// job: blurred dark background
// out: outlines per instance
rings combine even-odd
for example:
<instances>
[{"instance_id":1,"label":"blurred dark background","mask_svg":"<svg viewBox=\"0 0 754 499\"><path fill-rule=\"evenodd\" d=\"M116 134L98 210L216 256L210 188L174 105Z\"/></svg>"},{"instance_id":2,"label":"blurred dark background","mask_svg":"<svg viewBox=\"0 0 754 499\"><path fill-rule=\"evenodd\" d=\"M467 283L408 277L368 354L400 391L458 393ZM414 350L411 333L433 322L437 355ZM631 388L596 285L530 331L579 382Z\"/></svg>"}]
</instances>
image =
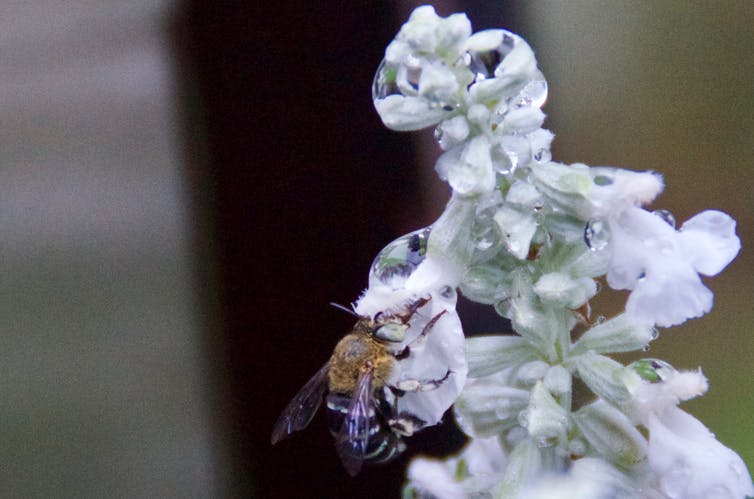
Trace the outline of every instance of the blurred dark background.
<instances>
[{"instance_id":1,"label":"blurred dark background","mask_svg":"<svg viewBox=\"0 0 754 499\"><path fill-rule=\"evenodd\" d=\"M307 430L271 448L270 431L280 411L325 360L354 320L327 303L350 304L366 285L369 266L380 249L400 235L429 224L440 214L450 192L432 170L438 151L430 133L396 133L385 130L371 104L371 81L385 48L416 4L412 2L275 2L111 2L37 0L13 5L0 21L0 303L7 323L0 359L0 490L2 497L397 497L408 458L419 453L442 455L460 447L464 439L449 421L410 440L407 454L389 466L367 468L355 479L343 472L321 413ZM680 368L703 367L712 387L708 395L685 405L751 465L754 460L754 400L750 388L754 353L751 260L752 210L750 159L754 144L754 105L751 76L754 65L754 8L749 1L728 0L708 6L675 0L604 5L585 0L536 2L435 2L440 15L466 10L475 30L501 26L522 35L534 49L550 85L546 127L555 133L554 160L661 171L668 187L655 207L673 210L679 222L711 206L736 217L744 250L721 276L709 281L718 302L710 315L663 333L646 355L664 358ZM505 324L466 304L461 316L469 333L505 330ZM614 311L624 297L597 299L593 308Z\"/></svg>"}]
</instances>

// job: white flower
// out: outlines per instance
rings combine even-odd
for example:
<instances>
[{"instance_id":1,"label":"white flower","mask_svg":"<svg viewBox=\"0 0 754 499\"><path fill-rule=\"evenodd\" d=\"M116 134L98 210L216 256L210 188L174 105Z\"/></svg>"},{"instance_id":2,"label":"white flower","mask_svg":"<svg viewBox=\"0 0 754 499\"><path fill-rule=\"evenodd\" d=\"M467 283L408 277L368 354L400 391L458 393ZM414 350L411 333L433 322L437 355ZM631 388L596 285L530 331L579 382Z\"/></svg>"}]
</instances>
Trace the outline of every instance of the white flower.
<instances>
[{"instance_id":1,"label":"white flower","mask_svg":"<svg viewBox=\"0 0 754 499\"><path fill-rule=\"evenodd\" d=\"M398 413L406 412L420 418L424 423L421 427L439 424L443 415L458 397L465 383L468 370L465 352L465 340L459 317L455 309L456 295L453 289L416 294L405 289L394 289L379 283L368 288L354 307L358 315L373 317L384 312L388 315L405 311L406 307L420 298L429 298L428 303L417 310L408 323L409 327L402 342L394 348L399 351L408 346L409 355L397 361L394 379L390 380L392 385L419 382L429 387L420 391L408 391L396 400ZM436 388L430 386L431 381L442 381ZM393 402L392 394L388 392L389 403ZM436 321L426 329L431 320Z\"/></svg>"},{"instance_id":2,"label":"white flower","mask_svg":"<svg viewBox=\"0 0 754 499\"><path fill-rule=\"evenodd\" d=\"M499 481L506 462L506 458L497 438L473 439L457 456L442 460L420 457L413 460L408 469L408 482L406 489L422 497L433 497L439 499L465 499L486 492Z\"/></svg>"},{"instance_id":3,"label":"white flower","mask_svg":"<svg viewBox=\"0 0 754 499\"><path fill-rule=\"evenodd\" d=\"M437 388L416 392L409 391L396 400L398 412L407 412L421 419L426 426L437 424L445 412L455 401L464 385L468 369L465 354L464 334L455 307L457 297L454 288L459 278L454 270L454 266L437 255L424 256L423 249L410 247L426 236L429 231L421 230L402 237L387 246L376 259L370 278L370 286L361 296L354 307L357 314L374 318L380 314L400 314L420 299L429 299L428 303L417 310L411 318L403 342L395 347L397 352L408 345L409 356L398 361L394 384L443 380ZM434 324L425 331L426 326L434 319Z\"/></svg>"},{"instance_id":4,"label":"white flower","mask_svg":"<svg viewBox=\"0 0 754 499\"><path fill-rule=\"evenodd\" d=\"M726 214L716 211L705 211L692 218L677 231L660 217L636 207L630 207L609 219L611 258L610 268L607 274L607 281L612 288L633 290L626 305L626 313L643 323L667 327L679 324L690 318L700 317L712 308L713 294L702 282L698 274L714 275L721 271L738 253L741 242L735 234L735 221Z\"/></svg>"},{"instance_id":5,"label":"white flower","mask_svg":"<svg viewBox=\"0 0 754 499\"><path fill-rule=\"evenodd\" d=\"M408 391L397 399L397 413L407 412L423 420L427 426L438 424L445 413L458 397L466 381L468 369L465 353L465 340L460 320L455 308L456 297L455 292L445 297L440 293L433 293L428 304L420 308L409 323L409 329L401 346L409 345L409 356L398 361L398 383L408 381L419 381L425 383L429 381L442 380L438 387L418 392ZM438 318L422 339L415 341L424 331L429 321Z\"/></svg>"},{"instance_id":6,"label":"white flower","mask_svg":"<svg viewBox=\"0 0 754 499\"><path fill-rule=\"evenodd\" d=\"M454 14L446 18L439 17L432 6L426 5L415 9L394 40L386 49L386 61L393 63L403 63L407 57L417 54L429 55L439 53L452 60L459 56L471 33L471 25L465 14Z\"/></svg>"},{"instance_id":7,"label":"white flower","mask_svg":"<svg viewBox=\"0 0 754 499\"><path fill-rule=\"evenodd\" d=\"M709 430L696 418L676 407L669 407L660 415L650 414L647 425L650 435L648 459L650 466L659 479L659 489L669 498L704 499L712 497L739 498L754 495L754 485L743 461L735 452L721 444Z\"/></svg>"},{"instance_id":8,"label":"white flower","mask_svg":"<svg viewBox=\"0 0 754 499\"><path fill-rule=\"evenodd\" d=\"M709 430L698 420L677 407L678 402L703 394L707 389L707 379L699 372L679 372L664 362L650 359L635 362L625 370L624 381L632 396L638 418L649 431L648 462L654 476L649 480L669 498L702 499L713 497L741 498L747 495L754 495L754 485L743 461L735 452L721 444Z\"/></svg>"},{"instance_id":9,"label":"white flower","mask_svg":"<svg viewBox=\"0 0 754 499\"><path fill-rule=\"evenodd\" d=\"M532 181L558 211L571 214L584 221L604 219L618 214L626 209L652 201L663 189L662 177L654 172L636 172L622 169L606 167L591 167L578 163L569 165L551 162L532 168Z\"/></svg>"},{"instance_id":10,"label":"white flower","mask_svg":"<svg viewBox=\"0 0 754 499\"><path fill-rule=\"evenodd\" d=\"M442 148L446 151L437 166L442 179L448 179L455 192L469 196L491 191L495 186L495 172L512 173L516 167L534 161L548 161L552 134L541 129L545 115L540 109L547 96L547 83L537 66L533 51L522 38L504 30L487 30L472 35L469 19L461 13L441 19L430 5L416 8L389 47L374 79L373 92L374 105L387 128L403 131L416 130L437 124L436 133Z\"/></svg>"},{"instance_id":11,"label":"white flower","mask_svg":"<svg viewBox=\"0 0 754 499\"><path fill-rule=\"evenodd\" d=\"M616 472L610 474L604 473L605 477L595 473L595 469L603 471L592 463L600 461L603 467L608 469L609 465L596 458L585 458L577 461L572 469L568 472L543 474L530 481L515 495L516 499L601 499L626 496L617 494L626 492L619 485L612 481L620 473Z\"/></svg>"},{"instance_id":12,"label":"white flower","mask_svg":"<svg viewBox=\"0 0 754 499\"><path fill-rule=\"evenodd\" d=\"M478 136L444 153L437 161L436 168L441 178L447 179L454 192L466 196L473 196L492 191L495 186L495 174L490 153L490 142L485 136Z\"/></svg>"}]
</instances>

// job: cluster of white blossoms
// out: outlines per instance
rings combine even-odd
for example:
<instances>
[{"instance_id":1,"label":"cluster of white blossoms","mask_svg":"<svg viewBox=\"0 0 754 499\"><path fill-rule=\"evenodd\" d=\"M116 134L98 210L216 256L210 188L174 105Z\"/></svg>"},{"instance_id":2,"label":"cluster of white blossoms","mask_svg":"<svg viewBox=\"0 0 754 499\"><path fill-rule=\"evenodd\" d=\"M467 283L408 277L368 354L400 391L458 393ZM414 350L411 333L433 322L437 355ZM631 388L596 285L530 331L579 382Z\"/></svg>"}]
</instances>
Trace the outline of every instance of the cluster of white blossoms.
<instances>
[{"instance_id":1,"label":"cluster of white blossoms","mask_svg":"<svg viewBox=\"0 0 754 499\"><path fill-rule=\"evenodd\" d=\"M426 353L406 371L431 378L452 371L451 382L403 404L408 412L420 410L430 425L453 403L456 422L472 440L459 455L443 460L416 458L409 467L405 497L547 497L740 498L754 494L751 478L741 458L714 438L700 422L677 407L680 402L705 393L708 384L701 372L680 372L661 360L647 359L624 366L608 354L645 349L661 327L673 326L711 311L713 295L699 277L716 275L739 253L734 219L719 211L703 211L677 228L671 213L642 209L664 189L658 173L553 162L549 148L554 134L542 128L547 86L531 48L519 36L501 29L473 33L464 13L441 19L429 5L417 8L389 46L374 80L374 104L385 125L394 130L416 130L432 126L442 151L435 169L454 191L444 213L432 226L400 238L382 251L373 264L368 287L355 306L364 317L399 310L417 299L429 297L435 308L427 317L442 309L445 316L426 337ZM490 305L512 324L513 333L469 338L464 341L455 309L456 289L472 301ZM613 289L630 291L624 312L616 317L591 319L589 301L599 290L600 277ZM573 396L575 378L593 393L592 400L576 403Z\"/></svg>"}]
</instances>

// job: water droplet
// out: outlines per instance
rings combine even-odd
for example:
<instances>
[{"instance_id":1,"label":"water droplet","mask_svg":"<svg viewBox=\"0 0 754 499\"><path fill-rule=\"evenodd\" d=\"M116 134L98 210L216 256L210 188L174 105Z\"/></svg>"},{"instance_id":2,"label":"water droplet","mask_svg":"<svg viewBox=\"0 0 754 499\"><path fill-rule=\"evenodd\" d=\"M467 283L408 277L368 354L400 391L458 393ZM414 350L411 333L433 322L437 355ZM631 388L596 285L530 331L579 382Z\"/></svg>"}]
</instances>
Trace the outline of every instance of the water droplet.
<instances>
[{"instance_id":1,"label":"water droplet","mask_svg":"<svg viewBox=\"0 0 754 499\"><path fill-rule=\"evenodd\" d=\"M536 439L536 445L540 448L544 448L551 447L555 446L558 442L557 437L549 436L541 436Z\"/></svg>"},{"instance_id":2,"label":"water droplet","mask_svg":"<svg viewBox=\"0 0 754 499\"><path fill-rule=\"evenodd\" d=\"M541 107L546 100L548 92L547 82L544 80L536 80L528 82L518 94L510 100L510 108L533 107Z\"/></svg>"},{"instance_id":3,"label":"water droplet","mask_svg":"<svg viewBox=\"0 0 754 499\"><path fill-rule=\"evenodd\" d=\"M397 84L397 78L398 68L392 65L388 65L384 59L380 64L374 78L372 88L372 94L373 100L378 100L383 99L391 95L401 94Z\"/></svg>"},{"instance_id":4,"label":"water droplet","mask_svg":"<svg viewBox=\"0 0 754 499\"><path fill-rule=\"evenodd\" d=\"M468 66L474 75L474 80L471 84L490 78L494 77L495 70L516 45L518 36L506 31L502 30L503 31L501 43L498 46L488 50L476 51L469 51L470 58Z\"/></svg>"},{"instance_id":5,"label":"water droplet","mask_svg":"<svg viewBox=\"0 0 754 499\"><path fill-rule=\"evenodd\" d=\"M646 273L643 271L639 273L639 274L637 277L637 281L640 282L644 282L646 279Z\"/></svg>"},{"instance_id":6,"label":"water droplet","mask_svg":"<svg viewBox=\"0 0 754 499\"><path fill-rule=\"evenodd\" d=\"M650 334L650 339L652 340L656 340L659 336L659 331L658 329L653 327Z\"/></svg>"},{"instance_id":7,"label":"water droplet","mask_svg":"<svg viewBox=\"0 0 754 499\"><path fill-rule=\"evenodd\" d=\"M596 290L595 294L599 293L602 289L602 284L600 281L596 280L595 279Z\"/></svg>"},{"instance_id":8,"label":"water droplet","mask_svg":"<svg viewBox=\"0 0 754 499\"><path fill-rule=\"evenodd\" d=\"M540 163L545 163L550 161L552 157L550 150L545 148L542 148L534 154L533 158L535 162Z\"/></svg>"},{"instance_id":9,"label":"water droplet","mask_svg":"<svg viewBox=\"0 0 754 499\"><path fill-rule=\"evenodd\" d=\"M514 173L519 164L519 156L517 152L507 149L498 143L490 149L491 158L492 160L494 169L499 173L505 175L510 175Z\"/></svg>"},{"instance_id":10,"label":"water droplet","mask_svg":"<svg viewBox=\"0 0 754 499\"><path fill-rule=\"evenodd\" d=\"M514 312L514 305L512 299L509 297L507 297L502 300L494 304L495 311L503 317L510 319Z\"/></svg>"},{"instance_id":11,"label":"water droplet","mask_svg":"<svg viewBox=\"0 0 754 499\"><path fill-rule=\"evenodd\" d=\"M442 140L444 133L442 129L439 126L435 128L434 133L434 139L440 144L442 144Z\"/></svg>"},{"instance_id":12,"label":"water droplet","mask_svg":"<svg viewBox=\"0 0 754 499\"><path fill-rule=\"evenodd\" d=\"M642 347L642 351L645 352L649 351L650 350L650 346L647 344Z\"/></svg>"},{"instance_id":13,"label":"water droplet","mask_svg":"<svg viewBox=\"0 0 754 499\"><path fill-rule=\"evenodd\" d=\"M495 409L495 414L498 419L503 420L507 419L511 417L510 407L511 403L501 403L500 406Z\"/></svg>"},{"instance_id":14,"label":"water droplet","mask_svg":"<svg viewBox=\"0 0 754 499\"><path fill-rule=\"evenodd\" d=\"M610 177L606 175L598 175L593 178L593 183L596 185L601 186L605 186L612 185L614 180Z\"/></svg>"},{"instance_id":15,"label":"water droplet","mask_svg":"<svg viewBox=\"0 0 754 499\"><path fill-rule=\"evenodd\" d=\"M445 287L441 288L439 292L442 297L446 299L451 299L455 298L456 294L456 292L454 288L449 286L443 286Z\"/></svg>"},{"instance_id":16,"label":"water droplet","mask_svg":"<svg viewBox=\"0 0 754 499\"><path fill-rule=\"evenodd\" d=\"M495 252L498 248L500 244L501 236L499 228L496 222L490 217L484 217L477 220L472 227L471 236L476 248L479 252L485 253L490 251Z\"/></svg>"},{"instance_id":17,"label":"water droplet","mask_svg":"<svg viewBox=\"0 0 754 499\"><path fill-rule=\"evenodd\" d=\"M599 325L605 322L606 321L606 317L604 315L600 315L595 318L594 323L595 325Z\"/></svg>"},{"instance_id":18,"label":"water droplet","mask_svg":"<svg viewBox=\"0 0 754 499\"><path fill-rule=\"evenodd\" d=\"M676 227L676 221L674 215L668 210L663 209L659 209L652 212L652 213L660 218L664 221L669 225L674 228Z\"/></svg>"},{"instance_id":19,"label":"water droplet","mask_svg":"<svg viewBox=\"0 0 754 499\"><path fill-rule=\"evenodd\" d=\"M369 282L388 284L396 278L408 278L411 274L425 258L430 227L412 232L397 239L386 246L377 256L371 266Z\"/></svg>"},{"instance_id":20,"label":"water droplet","mask_svg":"<svg viewBox=\"0 0 754 499\"><path fill-rule=\"evenodd\" d=\"M591 220L586 224L584 232L584 240L591 251L598 251L603 249L607 246L609 239L609 232L605 222L600 220Z\"/></svg>"},{"instance_id":21,"label":"water droplet","mask_svg":"<svg viewBox=\"0 0 754 499\"><path fill-rule=\"evenodd\" d=\"M658 359L646 358L631 363L628 367L635 371L643 380L652 383L657 383L662 381L673 375L676 371L669 363Z\"/></svg>"},{"instance_id":22,"label":"water droplet","mask_svg":"<svg viewBox=\"0 0 754 499\"><path fill-rule=\"evenodd\" d=\"M520 426L524 428L528 428L529 422L528 420L529 416L529 411L527 410L523 410L518 414L517 419L518 422Z\"/></svg>"},{"instance_id":23,"label":"water droplet","mask_svg":"<svg viewBox=\"0 0 754 499\"><path fill-rule=\"evenodd\" d=\"M389 96L393 95L416 96L418 92L422 75L422 60L415 57L408 57L405 64L398 65L387 63L384 59L380 64L373 80L372 89L372 96L374 101L382 100ZM431 107L441 107L447 110L452 111L455 107L451 103L445 102L440 99L436 99L431 95L424 96L432 102L429 103Z\"/></svg>"}]
</instances>

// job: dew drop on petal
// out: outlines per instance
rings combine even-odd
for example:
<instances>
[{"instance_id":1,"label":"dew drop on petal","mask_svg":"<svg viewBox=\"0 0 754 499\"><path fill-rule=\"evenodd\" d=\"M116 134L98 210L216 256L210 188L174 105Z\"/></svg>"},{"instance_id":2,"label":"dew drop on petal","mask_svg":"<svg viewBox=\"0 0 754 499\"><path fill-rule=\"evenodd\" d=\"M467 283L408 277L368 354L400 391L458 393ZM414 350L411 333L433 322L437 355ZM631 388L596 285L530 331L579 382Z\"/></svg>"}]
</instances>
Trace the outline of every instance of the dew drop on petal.
<instances>
[{"instance_id":1,"label":"dew drop on petal","mask_svg":"<svg viewBox=\"0 0 754 499\"><path fill-rule=\"evenodd\" d=\"M674 228L676 227L676 220L673 214L669 210L663 209L659 209L652 212L652 213L660 218L664 221L669 225Z\"/></svg>"},{"instance_id":2,"label":"dew drop on petal","mask_svg":"<svg viewBox=\"0 0 754 499\"><path fill-rule=\"evenodd\" d=\"M595 185L602 186L606 186L611 185L613 184L613 180L610 176L604 175L598 175L593 178L593 182Z\"/></svg>"},{"instance_id":3,"label":"dew drop on petal","mask_svg":"<svg viewBox=\"0 0 754 499\"><path fill-rule=\"evenodd\" d=\"M495 414L498 419L503 420L507 419L511 416L509 408L507 405L503 404L501 406L495 409Z\"/></svg>"},{"instance_id":4,"label":"dew drop on petal","mask_svg":"<svg viewBox=\"0 0 754 499\"><path fill-rule=\"evenodd\" d=\"M471 235L477 250L481 252L486 252L489 250L494 250L500 244L501 236L499 228L496 222L490 217L477 219L473 225Z\"/></svg>"},{"instance_id":5,"label":"dew drop on petal","mask_svg":"<svg viewBox=\"0 0 754 499\"><path fill-rule=\"evenodd\" d=\"M442 297L446 299L454 299L456 295L456 291L453 287L449 286L444 286L439 292Z\"/></svg>"},{"instance_id":6,"label":"dew drop on petal","mask_svg":"<svg viewBox=\"0 0 754 499\"><path fill-rule=\"evenodd\" d=\"M444 133L442 129L439 126L435 128L434 133L434 139L439 143L437 144L442 144L442 141Z\"/></svg>"},{"instance_id":7,"label":"dew drop on petal","mask_svg":"<svg viewBox=\"0 0 754 499\"><path fill-rule=\"evenodd\" d=\"M661 382L676 371L671 365L664 361L652 358L645 358L631 363L628 367L638 374L644 381L651 383L657 383Z\"/></svg>"},{"instance_id":8,"label":"dew drop on petal","mask_svg":"<svg viewBox=\"0 0 754 499\"><path fill-rule=\"evenodd\" d=\"M536 443L537 447L542 448L553 447L558 443L558 439L556 437L548 436L541 436L536 439Z\"/></svg>"},{"instance_id":9,"label":"dew drop on petal","mask_svg":"<svg viewBox=\"0 0 754 499\"><path fill-rule=\"evenodd\" d=\"M534 80L526 84L519 94L512 98L509 104L511 108L532 107L541 107L546 101L548 90L547 82L544 80Z\"/></svg>"},{"instance_id":10,"label":"dew drop on petal","mask_svg":"<svg viewBox=\"0 0 754 499\"><path fill-rule=\"evenodd\" d=\"M377 256L371 266L369 279L370 283L375 281L389 284L394 278L408 278L426 257L427 244L431 228L424 228L405 235L388 244Z\"/></svg>"},{"instance_id":11,"label":"dew drop on petal","mask_svg":"<svg viewBox=\"0 0 754 499\"><path fill-rule=\"evenodd\" d=\"M520 162L518 153L512 150L508 149L498 143L490 149L490 154L493 164L493 168L499 173L505 175L512 175L516 170Z\"/></svg>"},{"instance_id":12,"label":"dew drop on petal","mask_svg":"<svg viewBox=\"0 0 754 499\"><path fill-rule=\"evenodd\" d=\"M605 222L601 220L591 220L586 224L584 232L584 241L591 251L598 251L603 249L607 246L609 239L609 233Z\"/></svg>"},{"instance_id":13,"label":"dew drop on petal","mask_svg":"<svg viewBox=\"0 0 754 499\"><path fill-rule=\"evenodd\" d=\"M529 411L527 410L523 410L518 414L517 419L517 420L519 424L522 428L528 428L529 424L528 417L529 419Z\"/></svg>"},{"instance_id":14,"label":"dew drop on petal","mask_svg":"<svg viewBox=\"0 0 754 499\"><path fill-rule=\"evenodd\" d=\"M380 64L375 75L372 87L372 96L374 101L383 99L391 95L401 94L397 84L397 78L398 68L393 65L388 65L384 59Z\"/></svg>"},{"instance_id":15,"label":"dew drop on petal","mask_svg":"<svg viewBox=\"0 0 754 499\"><path fill-rule=\"evenodd\" d=\"M474 75L474 83L482 81L488 78L494 77L495 70L504 59L514 48L518 40L518 36L503 30L502 39L499 45L487 50L469 50L470 57L468 67Z\"/></svg>"},{"instance_id":16,"label":"dew drop on petal","mask_svg":"<svg viewBox=\"0 0 754 499\"><path fill-rule=\"evenodd\" d=\"M546 163L550 161L552 157L550 150L545 148L542 148L533 155L534 161L538 163Z\"/></svg>"}]
</instances>

